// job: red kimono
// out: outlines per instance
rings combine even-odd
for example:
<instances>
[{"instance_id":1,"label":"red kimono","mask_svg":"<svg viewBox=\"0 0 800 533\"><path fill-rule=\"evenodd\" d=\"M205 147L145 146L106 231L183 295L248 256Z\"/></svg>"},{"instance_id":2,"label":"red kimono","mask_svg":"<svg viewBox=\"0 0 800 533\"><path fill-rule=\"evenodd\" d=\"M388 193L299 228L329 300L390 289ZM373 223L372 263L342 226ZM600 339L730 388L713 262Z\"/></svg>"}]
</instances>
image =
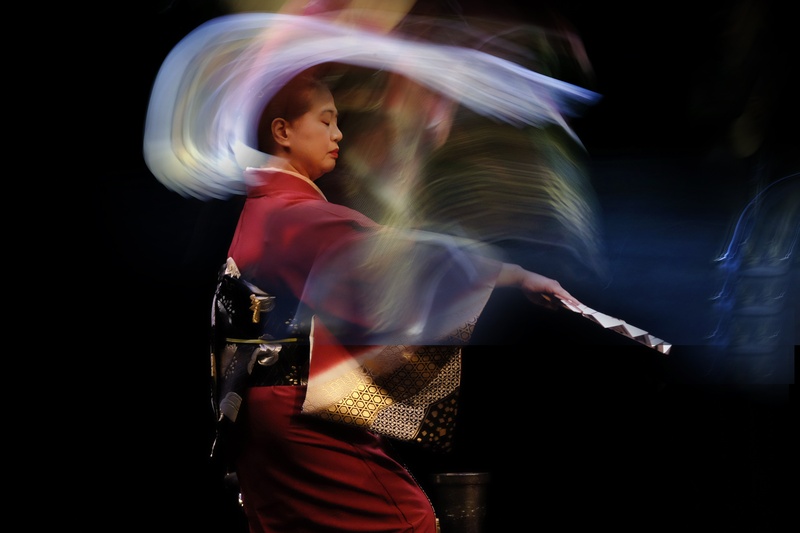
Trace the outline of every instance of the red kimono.
<instances>
[{"instance_id":1,"label":"red kimono","mask_svg":"<svg viewBox=\"0 0 800 533\"><path fill-rule=\"evenodd\" d=\"M299 175L281 170L252 168L247 170L248 194L229 252L244 279L312 316L308 386L257 386L247 390L239 417L242 439L236 466L243 503L252 532L393 532L435 533L435 514L427 497L408 471L391 456L382 433L403 438L417 434L428 405L443 400L442 391L457 388L461 349L451 347L465 341L490 294L501 264L469 250L453 239L424 233L389 230L350 208L329 203L313 182ZM448 353L427 386L393 397L394 392L375 385L375 380L412 360L438 361L438 352ZM365 390L382 390L365 401Z\"/></svg>"}]
</instances>

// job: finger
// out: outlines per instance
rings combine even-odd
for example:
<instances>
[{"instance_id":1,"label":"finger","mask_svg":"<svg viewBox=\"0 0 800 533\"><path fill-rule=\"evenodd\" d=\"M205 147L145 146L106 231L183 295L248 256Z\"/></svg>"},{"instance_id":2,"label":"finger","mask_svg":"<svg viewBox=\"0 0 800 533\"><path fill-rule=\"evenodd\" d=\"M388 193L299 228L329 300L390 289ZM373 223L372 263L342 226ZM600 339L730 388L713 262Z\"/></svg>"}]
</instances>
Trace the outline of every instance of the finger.
<instances>
[{"instance_id":1,"label":"finger","mask_svg":"<svg viewBox=\"0 0 800 533\"><path fill-rule=\"evenodd\" d=\"M569 293L565 291L559 291L561 292L556 294L561 300L574 306L579 306L581 305L580 301Z\"/></svg>"}]
</instances>

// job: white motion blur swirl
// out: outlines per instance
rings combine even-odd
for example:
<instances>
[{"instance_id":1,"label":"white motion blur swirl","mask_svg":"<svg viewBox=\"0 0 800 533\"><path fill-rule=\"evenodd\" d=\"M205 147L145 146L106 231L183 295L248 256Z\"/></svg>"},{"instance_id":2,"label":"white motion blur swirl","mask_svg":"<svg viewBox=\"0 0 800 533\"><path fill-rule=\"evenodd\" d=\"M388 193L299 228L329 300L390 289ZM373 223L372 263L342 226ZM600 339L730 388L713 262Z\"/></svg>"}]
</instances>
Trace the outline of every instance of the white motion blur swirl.
<instances>
[{"instance_id":1,"label":"white motion blur swirl","mask_svg":"<svg viewBox=\"0 0 800 533\"><path fill-rule=\"evenodd\" d=\"M557 124L575 137L564 119L598 100L599 94L524 68L515 63L469 48L429 43L344 26L315 17L268 13L245 13L223 16L203 24L180 41L165 59L154 82L146 118L143 153L149 169L166 187L182 195L205 199L223 199L245 192L244 168L266 164L270 156L255 149L258 118L267 102L291 77L316 64L332 62L396 72L442 94L484 116L517 126Z\"/></svg>"}]
</instances>

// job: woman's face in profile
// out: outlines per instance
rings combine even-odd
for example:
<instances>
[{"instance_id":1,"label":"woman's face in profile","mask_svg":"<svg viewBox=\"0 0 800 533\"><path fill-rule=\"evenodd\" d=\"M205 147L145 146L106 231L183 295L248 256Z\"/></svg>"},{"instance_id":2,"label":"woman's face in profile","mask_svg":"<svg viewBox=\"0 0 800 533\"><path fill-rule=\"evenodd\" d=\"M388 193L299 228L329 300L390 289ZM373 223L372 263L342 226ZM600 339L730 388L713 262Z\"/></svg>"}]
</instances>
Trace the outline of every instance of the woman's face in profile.
<instances>
[{"instance_id":1,"label":"woman's face in profile","mask_svg":"<svg viewBox=\"0 0 800 533\"><path fill-rule=\"evenodd\" d=\"M311 97L311 106L308 112L288 124L287 128L288 146L289 150L288 157L290 163L296 170L310 179L314 180L334 169L339 155L339 142L343 136L338 127L338 114L332 94L327 90L313 90Z\"/></svg>"}]
</instances>

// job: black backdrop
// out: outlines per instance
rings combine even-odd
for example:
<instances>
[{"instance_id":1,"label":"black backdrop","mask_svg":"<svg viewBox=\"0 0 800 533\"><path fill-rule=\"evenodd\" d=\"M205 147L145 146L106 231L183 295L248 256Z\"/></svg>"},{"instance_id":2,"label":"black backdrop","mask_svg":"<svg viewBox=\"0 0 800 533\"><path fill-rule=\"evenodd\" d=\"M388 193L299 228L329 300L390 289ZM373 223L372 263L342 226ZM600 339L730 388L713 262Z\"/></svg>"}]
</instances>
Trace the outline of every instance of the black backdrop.
<instances>
[{"instance_id":1,"label":"black backdrop","mask_svg":"<svg viewBox=\"0 0 800 533\"><path fill-rule=\"evenodd\" d=\"M500 290L494 297L476 335L482 341L466 349L457 451L442 458L399 447L424 484L434 471L491 471L490 532L511 524L603 525L628 529L654 529L665 526L737 530L781 531L793 496L794 399L793 368L774 383L723 379L710 368L719 361L696 358L698 336L687 334L669 297L683 301L693 325L709 309L701 303L693 307L686 295L700 287L699 301L708 296L708 264L721 243L731 219L752 191L754 157L734 157L720 148L737 106L731 85L715 84L712 72L726 57L715 47L729 3L675 3L632 7L621 2L550 2L578 29L597 74L597 88L605 99L575 125L592 158L593 179L603 208L615 283L600 289L576 284L576 295L605 311L677 343L672 360L572 315L549 313ZM167 192L147 171L140 152L148 93L162 59L181 37L204 20L225 12L221 2L163 2L131 6L109 15L116 23L93 26L94 46L84 52L94 73L83 89L89 101L86 112L100 133L85 166L96 180L90 211L101 250L94 250L98 309L115 309L94 314L98 337L96 358L107 379L92 380L92 406L103 406L92 419L86 467L94 482L90 518L105 526L174 530L243 531L240 510L207 457L212 428L208 401L207 326L211 290L236 216L236 202L198 202ZM796 171L797 161L785 147L796 146L795 105L779 85L780 117L772 124L770 160L775 167ZM766 3L772 14L770 34L782 44L790 41L777 3ZM676 253L684 268L665 272L656 266ZM778 80L791 72L794 59L779 55L789 61L772 68ZM462 1L464 8L502 11L501 6ZM696 112L701 87L714 96Z\"/></svg>"}]
</instances>

